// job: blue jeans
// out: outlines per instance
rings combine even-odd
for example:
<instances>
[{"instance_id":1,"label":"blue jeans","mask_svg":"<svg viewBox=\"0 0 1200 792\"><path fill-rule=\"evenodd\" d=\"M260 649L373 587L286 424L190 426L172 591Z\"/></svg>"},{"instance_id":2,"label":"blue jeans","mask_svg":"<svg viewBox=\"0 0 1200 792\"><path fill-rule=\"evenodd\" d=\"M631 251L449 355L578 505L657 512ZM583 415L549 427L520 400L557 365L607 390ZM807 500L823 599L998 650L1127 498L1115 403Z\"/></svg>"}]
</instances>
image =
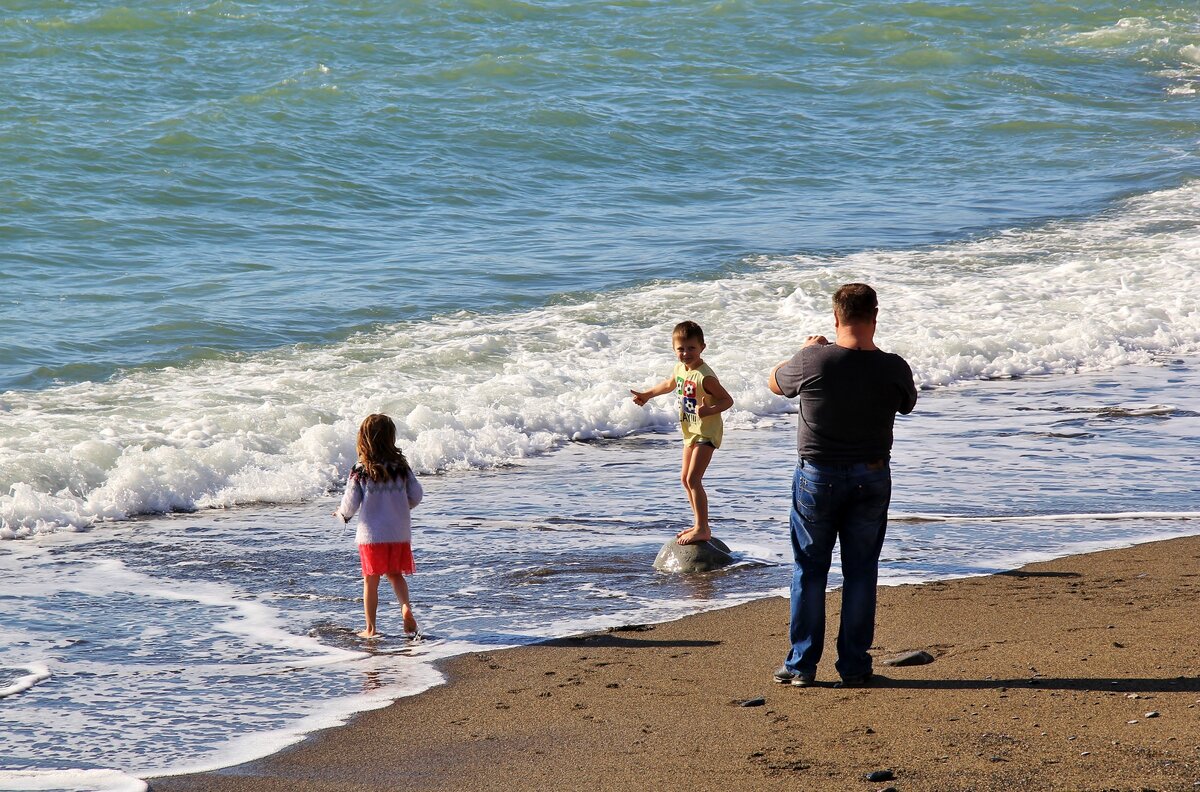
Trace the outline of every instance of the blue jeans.
<instances>
[{"instance_id":1,"label":"blue jeans","mask_svg":"<svg viewBox=\"0 0 1200 792\"><path fill-rule=\"evenodd\" d=\"M802 460L794 472L790 529L794 559L791 593L790 651L784 665L794 673L815 675L824 646L826 589L835 540L840 542L843 580L841 620L838 637L836 669L843 678L871 673L872 661L868 651L873 641L879 556L884 541L891 490L890 469L886 460L870 464L824 465Z\"/></svg>"}]
</instances>

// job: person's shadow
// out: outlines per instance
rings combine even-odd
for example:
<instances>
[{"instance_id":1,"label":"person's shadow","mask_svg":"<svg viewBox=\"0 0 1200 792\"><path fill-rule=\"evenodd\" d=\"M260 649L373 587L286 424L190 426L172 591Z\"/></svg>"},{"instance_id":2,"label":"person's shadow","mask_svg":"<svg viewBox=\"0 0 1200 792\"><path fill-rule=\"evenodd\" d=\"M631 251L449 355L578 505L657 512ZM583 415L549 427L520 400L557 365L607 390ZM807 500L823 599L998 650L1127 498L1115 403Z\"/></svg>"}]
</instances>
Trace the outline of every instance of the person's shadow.
<instances>
[{"instance_id":1,"label":"person's shadow","mask_svg":"<svg viewBox=\"0 0 1200 792\"><path fill-rule=\"evenodd\" d=\"M714 640L662 640L627 637L616 633L635 631L628 628L614 628L613 632L588 634L548 640L538 643L543 646L564 647L579 647L583 646L613 648L658 648L673 647L688 648L718 646L723 642Z\"/></svg>"}]
</instances>

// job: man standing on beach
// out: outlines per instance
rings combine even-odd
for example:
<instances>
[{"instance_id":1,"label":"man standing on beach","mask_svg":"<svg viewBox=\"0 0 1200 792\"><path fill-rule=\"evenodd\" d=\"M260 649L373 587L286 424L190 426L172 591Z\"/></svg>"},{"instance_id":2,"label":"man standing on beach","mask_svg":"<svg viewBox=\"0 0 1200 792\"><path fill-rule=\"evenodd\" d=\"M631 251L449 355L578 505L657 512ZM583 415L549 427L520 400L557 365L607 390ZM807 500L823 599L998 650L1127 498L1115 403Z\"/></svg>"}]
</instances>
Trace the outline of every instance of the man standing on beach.
<instances>
[{"instance_id":1,"label":"man standing on beach","mask_svg":"<svg viewBox=\"0 0 1200 792\"><path fill-rule=\"evenodd\" d=\"M840 543L843 579L841 619L837 643L840 687L860 687L870 684L873 664L868 651L873 641L879 556L883 544L891 492L890 459L895 414L910 414L918 399L910 367L901 356L879 350L874 343L878 306L876 291L866 284L852 283L841 286L832 297L836 337L832 344L823 336L809 336L797 355L773 368L768 385L773 393L791 398L799 395L798 464L794 474L790 526L794 563L791 588L790 651L783 666L774 673L776 681L802 687L813 685L824 644L826 587L835 539Z\"/></svg>"}]
</instances>

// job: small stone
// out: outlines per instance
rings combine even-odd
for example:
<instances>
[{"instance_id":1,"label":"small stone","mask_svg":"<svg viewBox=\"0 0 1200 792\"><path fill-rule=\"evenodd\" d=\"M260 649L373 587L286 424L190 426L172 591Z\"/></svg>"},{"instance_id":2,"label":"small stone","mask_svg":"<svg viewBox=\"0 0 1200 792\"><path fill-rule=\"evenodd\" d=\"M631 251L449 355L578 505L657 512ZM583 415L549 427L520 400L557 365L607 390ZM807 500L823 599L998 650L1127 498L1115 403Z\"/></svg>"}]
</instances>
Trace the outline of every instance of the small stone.
<instances>
[{"instance_id":1,"label":"small stone","mask_svg":"<svg viewBox=\"0 0 1200 792\"><path fill-rule=\"evenodd\" d=\"M1126 698L1132 699L1136 699L1140 698L1139 694L1135 693L1128 693L1130 694L1126 694Z\"/></svg>"},{"instance_id":2,"label":"small stone","mask_svg":"<svg viewBox=\"0 0 1200 792\"><path fill-rule=\"evenodd\" d=\"M765 698L760 697L739 701L737 706L744 707L757 707L765 705Z\"/></svg>"},{"instance_id":3,"label":"small stone","mask_svg":"<svg viewBox=\"0 0 1200 792\"><path fill-rule=\"evenodd\" d=\"M1139 721L1137 719L1134 719L1127 721L1127 724L1137 724Z\"/></svg>"},{"instance_id":4,"label":"small stone","mask_svg":"<svg viewBox=\"0 0 1200 792\"><path fill-rule=\"evenodd\" d=\"M928 664L934 662L935 658L929 653L923 650L916 650L903 653L894 657L886 659L882 661L884 665L896 667L901 666L911 666Z\"/></svg>"},{"instance_id":5,"label":"small stone","mask_svg":"<svg viewBox=\"0 0 1200 792\"><path fill-rule=\"evenodd\" d=\"M890 769L884 769L871 772L866 777L867 780L873 782L881 782L894 780L895 778L894 772Z\"/></svg>"},{"instance_id":6,"label":"small stone","mask_svg":"<svg viewBox=\"0 0 1200 792\"><path fill-rule=\"evenodd\" d=\"M1090 755L1090 751L1084 751L1080 753L1080 756L1088 756Z\"/></svg>"},{"instance_id":7,"label":"small stone","mask_svg":"<svg viewBox=\"0 0 1200 792\"><path fill-rule=\"evenodd\" d=\"M1159 718L1159 711L1149 711L1144 714L1144 717L1148 719L1153 718Z\"/></svg>"}]
</instances>

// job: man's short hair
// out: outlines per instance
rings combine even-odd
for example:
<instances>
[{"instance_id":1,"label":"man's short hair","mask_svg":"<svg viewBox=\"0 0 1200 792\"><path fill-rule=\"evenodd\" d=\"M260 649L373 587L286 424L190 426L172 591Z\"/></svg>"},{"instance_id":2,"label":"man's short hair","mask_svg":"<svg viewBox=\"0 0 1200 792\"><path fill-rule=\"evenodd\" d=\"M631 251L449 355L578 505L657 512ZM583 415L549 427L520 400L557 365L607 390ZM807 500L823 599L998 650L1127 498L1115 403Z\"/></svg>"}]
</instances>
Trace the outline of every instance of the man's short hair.
<instances>
[{"instance_id":1,"label":"man's short hair","mask_svg":"<svg viewBox=\"0 0 1200 792\"><path fill-rule=\"evenodd\" d=\"M703 346L705 343L703 329L693 321L687 320L681 322L674 327L672 335L672 339L696 340Z\"/></svg>"},{"instance_id":2,"label":"man's short hair","mask_svg":"<svg viewBox=\"0 0 1200 792\"><path fill-rule=\"evenodd\" d=\"M852 323L870 321L875 317L878 306L877 294L873 288L866 284L860 283L850 283L840 287L833 296L833 307L836 316L841 323Z\"/></svg>"}]
</instances>

